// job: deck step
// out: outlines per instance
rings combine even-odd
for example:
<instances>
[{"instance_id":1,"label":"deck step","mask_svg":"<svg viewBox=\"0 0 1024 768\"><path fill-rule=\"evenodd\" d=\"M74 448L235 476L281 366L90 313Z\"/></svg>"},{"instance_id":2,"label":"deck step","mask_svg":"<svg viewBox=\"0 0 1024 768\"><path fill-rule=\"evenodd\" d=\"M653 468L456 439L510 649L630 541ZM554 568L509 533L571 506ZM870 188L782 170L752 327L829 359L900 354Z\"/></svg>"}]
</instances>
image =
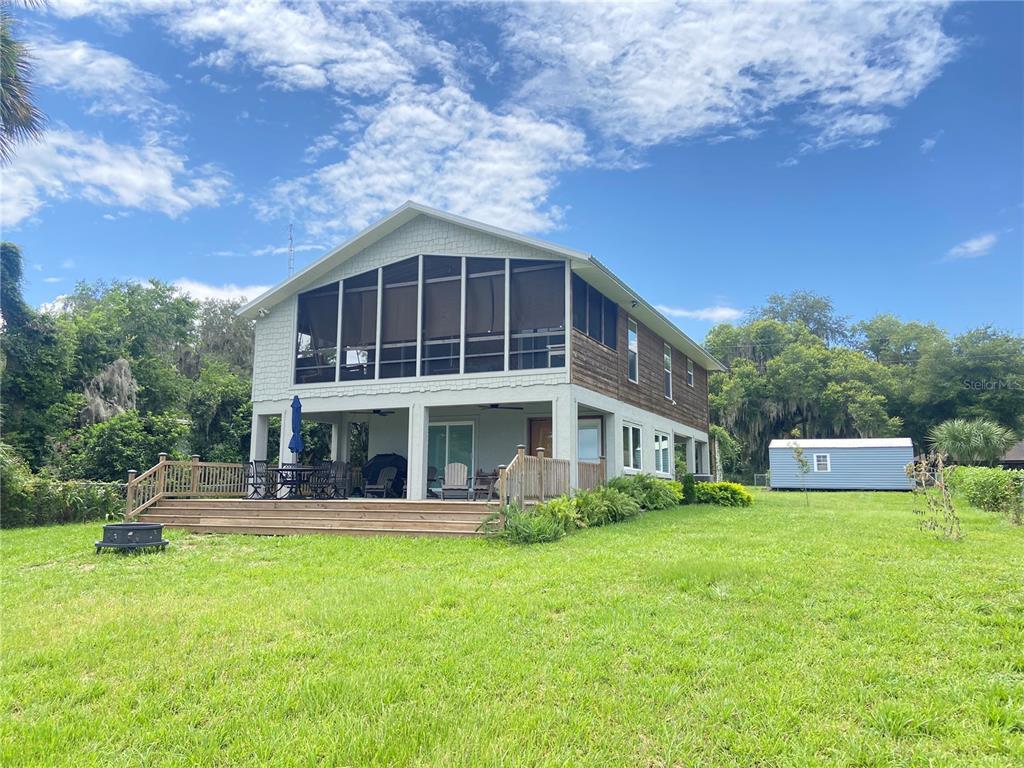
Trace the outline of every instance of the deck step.
<instances>
[{"instance_id":1,"label":"deck step","mask_svg":"<svg viewBox=\"0 0 1024 768\"><path fill-rule=\"evenodd\" d=\"M476 531L462 531L431 528L376 529L370 528L328 528L298 527L290 524L286 526L253 526L202 524L172 526L195 533L219 533L264 535L273 536L307 534L326 534L368 536L451 536L462 537L479 535Z\"/></svg>"},{"instance_id":2,"label":"deck step","mask_svg":"<svg viewBox=\"0 0 1024 768\"><path fill-rule=\"evenodd\" d=\"M207 516L213 515L222 517L245 518L284 518L307 519L358 520L380 520L413 518L425 520L446 519L452 520L479 521L485 519L491 514L490 510L425 511L413 508L403 509L355 510L345 509L296 509L290 510L250 508L191 507L187 508L160 504L143 513L184 517Z\"/></svg>"}]
</instances>

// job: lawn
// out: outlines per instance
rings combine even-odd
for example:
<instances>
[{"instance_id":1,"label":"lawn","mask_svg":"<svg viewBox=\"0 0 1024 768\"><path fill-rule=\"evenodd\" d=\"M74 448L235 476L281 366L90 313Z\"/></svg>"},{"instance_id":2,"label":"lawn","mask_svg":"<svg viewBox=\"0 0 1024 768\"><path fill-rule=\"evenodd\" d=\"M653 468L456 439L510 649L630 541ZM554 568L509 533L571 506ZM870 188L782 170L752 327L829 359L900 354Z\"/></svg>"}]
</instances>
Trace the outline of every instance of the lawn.
<instances>
[{"instance_id":1,"label":"lawn","mask_svg":"<svg viewBox=\"0 0 1024 768\"><path fill-rule=\"evenodd\" d=\"M950 543L918 530L908 494L811 494L759 493L754 508L735 510L697 506L652 513L632 522L581 532L553 544L518 547L482 540L317 537L269 538L172 534L165 554L129 557L92 554L98 523L2 532L2 765L90 766L246 765L583 766L1024 765L1024 531L977 510L963 511L965 540Z\"/></svg>"}]
</instances>

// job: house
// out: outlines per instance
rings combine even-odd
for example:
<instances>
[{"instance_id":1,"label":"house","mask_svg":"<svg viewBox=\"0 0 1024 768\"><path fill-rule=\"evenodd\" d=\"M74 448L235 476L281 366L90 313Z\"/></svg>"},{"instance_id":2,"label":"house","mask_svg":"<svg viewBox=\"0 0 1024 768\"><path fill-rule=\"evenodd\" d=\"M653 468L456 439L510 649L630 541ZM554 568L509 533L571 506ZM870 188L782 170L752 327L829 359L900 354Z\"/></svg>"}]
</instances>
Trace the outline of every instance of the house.
<instances>
[{"instance_id":1,"label":"house","mask_svg":"<svg viewBox=\"0 0 1024 768\"><path fill-rule=\"evenodd\" d=\"M368 455L397 454L407 462L406 498L427 499L444 465L456 462L487 471L509 463L522 443L528 453L567 460L570 486L577 487L596 465L608 476L641 471L673 477L675 446L683 446L689 471L707 476L714 462L708 435L708 373L724 367L591 255L410 202L239 310L255 320L251 460L267 459L270 419L281 416L280 462L290 461L290 403L297 394L303 405L302 418L330 425L332 458L347 461L349 424L360 421L368 427Z\"/></svg>"},{"instance_id":2,"label":"house","mask_svg":"<svg viewBox=\"0 0 1024 768\"><path fill-rule=\"evenodd\" d=\"M913 482L906 473L906 467L914 460L914 450L911 438L830 439L773 439L769 445L770 484L773 489L858 490L912 490ZM794 447L802 450L808 471L802 474Z\"/></svg>"},{"instance_id":3,"label":"house","mask_svg":"<svg viewBox=\"0 0 1024 768\"><path fill-rule=\"evenodd\" d=\"M1013 469L1024 470L1024 440L1013 446L1000 460L1000 466L1004 469Z\"/></svg>"}]
</instances>

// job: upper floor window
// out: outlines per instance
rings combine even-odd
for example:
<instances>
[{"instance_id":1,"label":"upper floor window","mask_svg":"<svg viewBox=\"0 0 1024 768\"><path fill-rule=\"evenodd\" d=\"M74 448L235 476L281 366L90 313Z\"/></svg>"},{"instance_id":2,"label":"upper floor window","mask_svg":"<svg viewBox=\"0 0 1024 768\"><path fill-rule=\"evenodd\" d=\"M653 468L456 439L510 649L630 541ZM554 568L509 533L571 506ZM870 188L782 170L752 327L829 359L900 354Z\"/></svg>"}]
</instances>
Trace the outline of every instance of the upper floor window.
<instances>
[{"instance_id":1,"label":"upper floor window","mask_svg":"<svg viewBox=\"0 0 1024 768\"><path fill-rule=\"evenodd\" d=\"M694 386L694 364L692 360L688 359L687 358L686 375L687 384L692 387Z\"/></svg>"},{"instance_id":2,"label":"upper floor window","mask_svg":"<svg viewBox=\"0 0 1024 768\"><path fill-rule=\"evenodd\" d=\"M636 321L631 318L627 320L628 334L628 365L627 374L630 381L636 383L638 382L638 329Z\"/></svg>"},{"instance_id":3,"label":"upper floor window","mask_svg":"<svg viewBox=\"0 0 1024 768\"><path fill-rule=\"evenodd\" d=\"M427 375L460 373L462 284L462 259L458 257L440 256L423 256L423 311L422 374Z\"/></svg>"},{"instance_id":4,"label":"upper floor window","mask_svg":"<svg viewBox=\"0 0 1024 768\"><path fill-rule=\"evenodd\" d=\"M416 375L416 350L418 305L419 258L415 257L383 267L382 272L381 347L380 378L408 377Z\"/></svg>"},{"instance_id":5,"label":"upper floor window","mask_svg":"<svg viewBox=\"0 0 1024 768\"><path fill-rule=\"evenodd\" d=\"M672 387L672 349L670 345L665 343L663 353L663 388L665 398L671 400L673 396Z\"/></svg>"},{"instance_id":6,"label":"upper floor window","mask_svg":"<svg viewBox=\"0 0 1024 768\"><path fill-rule=\"evenodd\" d=\"M565 367L565 262L540 260L511 260L510 268L509 368L513 370Z\"/></svg>"},{"instance_id":7,"label":"upper floor window","mask_svg":"<svg viewBox=\"0 0 1024 768\"><path fill-rule=\"evenodd\" d=\"M295 383L334 382L337 359L338 305L339 287L336 283L298 295L296 352L295 363Z\"/></svg>"},{"instance_id":8,"label":"upper floor window","mask_svg":"<svg viewBox=\"0 0 1024 768\"><path fill-rule=\"evenodd\" d=\"M574 328L613 349L617 347L617 329L618 305L606 297L577 275L572 274L572 308Z\"/></svg>"},{"instance_id":9,"label":"upper floor window","mask_svg":"<svg viewBox=\"0 0 1024 768\"><path fill-rule=\"evenodd\" d=\"M378 269L343 280L340 379L345 380L374 379L376 374L377 314L378 290Z\"/></svg>"},{"instance_id":10,"label":"upper floor window","mask_svg":"<svg viewBox=\"0 0 1024 768\"><path fill-rule=\"evenodd\" d=\"M505 260L492 258L468 258L466 270L466 307L465 372L503 371L505 367L504 352L505 324Z\"/></svg>"}]
</instances>

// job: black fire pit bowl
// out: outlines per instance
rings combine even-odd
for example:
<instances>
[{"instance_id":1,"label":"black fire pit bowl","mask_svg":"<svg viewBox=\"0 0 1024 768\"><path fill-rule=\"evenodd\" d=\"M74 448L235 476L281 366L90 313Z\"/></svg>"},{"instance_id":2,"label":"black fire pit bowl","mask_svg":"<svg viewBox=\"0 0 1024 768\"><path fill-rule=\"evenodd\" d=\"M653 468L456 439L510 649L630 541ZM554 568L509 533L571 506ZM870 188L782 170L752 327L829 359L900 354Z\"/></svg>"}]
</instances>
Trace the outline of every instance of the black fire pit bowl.
<instances>
[{"instance_id":1,"label":"black fire pit bowl","mask_svg":"<svg viewBox=\"0 0 1024 768\"><path fill-rule=\"evenodd\" d=\"M136 550L164 550L169 542L162 537L163 525L158 523L134 523L130 522L105 525L103 540L95 543L97 555L104 549L111 549L126 552Z\"/></svg>"}]
</instances>

